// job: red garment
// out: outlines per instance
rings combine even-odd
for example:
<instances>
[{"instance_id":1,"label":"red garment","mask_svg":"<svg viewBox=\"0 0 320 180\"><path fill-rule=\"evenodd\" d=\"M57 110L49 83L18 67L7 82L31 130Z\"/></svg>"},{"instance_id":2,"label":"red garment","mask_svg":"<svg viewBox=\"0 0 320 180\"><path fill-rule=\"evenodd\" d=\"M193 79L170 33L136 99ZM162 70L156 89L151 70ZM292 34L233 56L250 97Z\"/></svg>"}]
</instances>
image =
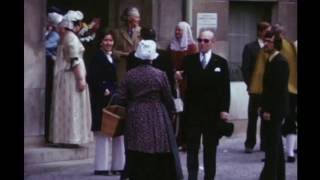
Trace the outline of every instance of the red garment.
<instances>
[{"instance_id":1,"label":"red garment","mask_svg":"<svg viewBox=\"0 0 320 180\"><path fill-rule=\"evenodd\" d=\"M172 50L169 48L170 53L171 57L171 59L173 62L174 68L177 70L183 70L183 65L182 61L185 56L196 53L197 52L197 48L195 44L189 44L188 47L189 48L185 51L178 51Z\"/></svg>"},{"instance_id":2,"label":"red garment","mask_svg":"<svg viewBox=\"0 0 320 180\"><path fill-rule=\"evenodd\" d=\"M196 44L189 44L187 50L185 51L179 51L171 50L169 46L170 57L173 62L174 69L177 71L178 69L179 71L184 70L183 65L183 58L188 55L193 54L197 52L197 48ZM179 80L178 83L180 92L180 96L183 97L184 97L185 92L186 88L186 81L184 78L183 80Z\"/></svg>"}]
</instances>

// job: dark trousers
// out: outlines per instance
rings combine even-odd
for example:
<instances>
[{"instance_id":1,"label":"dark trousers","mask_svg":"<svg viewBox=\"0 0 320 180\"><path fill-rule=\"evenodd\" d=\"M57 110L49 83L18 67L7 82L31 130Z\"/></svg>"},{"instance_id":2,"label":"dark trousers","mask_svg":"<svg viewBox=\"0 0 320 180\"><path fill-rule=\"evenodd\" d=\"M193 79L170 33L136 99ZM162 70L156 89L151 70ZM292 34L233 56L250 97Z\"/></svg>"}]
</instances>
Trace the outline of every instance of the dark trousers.
<instances>
[{"instance_id":1,"label":"dark trousers","mask_svg":"<svg viewBox=\"0 0 320 180\"><path fill-rule=\"evenodd\" d=\"M250 94L249 96L248 113L248 121L246 137L245 143L245 147L248 148L253 149L256 143L257 122L258 118L258 109L260 105L261 97L261 95L254 94ZM264 124L261 120L260 131L260 149L263 150L264 148L264 136L265 132L263 124Z\"/></svg>"},{"instance_id":2,"label":"dark trousers","mask_svg":"<svg viewBox=\"0 0 320 180\"><path fill-rule=\"evenodd\" d=\"M172 153L160 153L152 154L128 150L127 153L128 158L126 159L128 160L127 164L128 168L127 170L129 179L132 180L175 180L177 179L174 159Z\"/></svg>"},{"instance_id":3,"label":"dark trousers","mask_svg":"<svg viewBox=\"0 0 320 180\"><path fill-rule=\"evenodd\" d=\"M266 145L265 154L266 158L263 169L260 176L259 180L285 180L285 164L283 146L281 135L281 123L283 118L280 116L275 116L271 114L272 119L264 124L265 126L266 137L265 141Z\"/></svg>"},{"instance_id":4,"label":"dark trousers","mask_svg":"<svg viewBox=\"0 0 320 180\"><path fill-rule=\"evenodd\" d=\"M46 57L46 77L45 101L45 141L48 142L49 142L49 133L50 115L52 97L53 79L54 62L50 57Z\"/></svg>"},{"instance_id":5,"label":"dark trousers","mask_svg":"<svg viewBox=\"0 0 320 180\"><path fill-rule=\"evenodd\" d=\"M179 118L179 127L178 134L176 140L177 138L177 145L180 146L185 147L187 142L186 129L187 128L185 118L185 112L182 112L178 114ZM175 126L177 125L176 123Z\"/></svg>"},{"instance_id":6,"label":"dark trousers","mask_svg":"<svg viewBox=\"0 0 320 180\"><path fill-rule=\"evenodd\" d=\"M285 121L282 127L282 134L285 136L289 134L296 134L297 132L297 95L295 94L289 93L289 112L285 119Z\"/></svg>"},{"instance_id":7,"label":"dark trousers","mask_svg":"<svg viewBox=\"0 0 320 180\"><path fill-rule=\"evenodd\" d=\"M216 152L218 143L218 139L216 135L214 134L212 129L210 130L203 127L192 126L194 127L188 127L187 138L187 162L188 176L188 180L197 180L199 163L198 155L200 147L200 143L201 135L203 136L203 158L204 166L205 180L214 180L214 179L216 172Z\"/></svg>"}]
</instances>

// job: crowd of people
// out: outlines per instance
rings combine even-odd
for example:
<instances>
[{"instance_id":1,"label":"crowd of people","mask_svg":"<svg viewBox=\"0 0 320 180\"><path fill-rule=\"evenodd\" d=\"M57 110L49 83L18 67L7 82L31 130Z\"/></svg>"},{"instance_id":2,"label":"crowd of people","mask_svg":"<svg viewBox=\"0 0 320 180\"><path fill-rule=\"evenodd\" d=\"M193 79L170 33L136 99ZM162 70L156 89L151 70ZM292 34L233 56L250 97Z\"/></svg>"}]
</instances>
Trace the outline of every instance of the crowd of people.
<instances>
[{"instance_id":1,"label":"crowd of people","mask_svg":"<svg viewBox=\"0 0 320 180\"><path fill-rule=\"evenodd\" d=\"M137 7L128 7L121 16L123 26L113 29L101 26L103 19L95 18L88 24L83 21L84 15L81 11L70 10L66 13L55 10L48 13L47 30L45 34L47 70L46 91L46 142L52 146L71 148L77 148L84 144L95 141L94 175L120 175L120 179L140 180L161 179L183 179L179 150L187 153L188 180L197 180L199 168L199 153L201 138L203 146L204 172L204 180L214 180L216 172L216 159L217 149L221 136L218 124L229 121L230 87L228 60L214 53L215 35L213 31L206 29L201 31L198 38L194 40L190 25L184 21L179 22L173 29L172 40L166 49L159 49L155 29L140 25L140 13ZM247 136L244 145L246 153L253 153L256 140L257 119L261 117L260 150L265 152L264 166L259 179L264 180L274 180L285 179L285 155L281 137L285 137L287 162L295 162L294 148L296 143L297 123L297 42L291 43L284 36L284 28L278 24L272 25L266 21L257 24L257 40L245 45L243 52L242 71L249 95ZM120 136L111 137L101 133L102 110L110 101L126 107L127 115L124 131ZM183 102L183 111L178 113L174 98L180 98Z\"/></svg>"}]
</instances>

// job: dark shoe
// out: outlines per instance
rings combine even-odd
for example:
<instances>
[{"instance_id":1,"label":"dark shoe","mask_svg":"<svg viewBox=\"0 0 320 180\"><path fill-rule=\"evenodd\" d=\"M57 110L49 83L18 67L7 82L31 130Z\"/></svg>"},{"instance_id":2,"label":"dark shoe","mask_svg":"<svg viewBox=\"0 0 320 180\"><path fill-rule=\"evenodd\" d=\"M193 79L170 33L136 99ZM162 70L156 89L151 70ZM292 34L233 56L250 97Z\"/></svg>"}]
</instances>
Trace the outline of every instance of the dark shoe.
<instances>
[{"instance_id":1,"label":"dark shoe","mask_svg":"<svg viewBox=\"0 0 320 180\"><path fill-rule=\"evenodd\" d=\"M253 153L253 149L251 148L245 148L245 153Z\"/></svg>"},{"instance_id":2,"label":"dark shoe","mask_svg":"<svg viewBox=\"0 0 320 180\"><path fill-rule=\"evenodd\" d=\"M106 176L110 175L110 171L96 170L94 171L94 175L102 175Z\"/></svg>"},{"instance_id":3,"label":"dark shoe","mask_svg":"<svg viewBox=\"0 0 320 180\"><path fill-rule=\"evenodd\" d=\"M266 160L266 158L264 158L260 160L262 161L260 162L265 162Z\"/></svg>"},{"instance_id":4,"label":"dark shoe","mask_svg":"<svg viewBox=\"0 0 320 180\"><path fill-rule=\"evenodd\" d=\"M122 170L113 170L111 171L112 175L120 176L123 172Z\"/></svg>"},{"instance_id":5,"label":"dark shoe","mask_svg":"<svg viewBox=\"0 0 320 180\"><path fill-rule=\"evenodd\" d=\"M287 162L290 163L294 163L295 161L295 157L293 156L288 156L287 158Z\"/></svg>"}]
</instances>

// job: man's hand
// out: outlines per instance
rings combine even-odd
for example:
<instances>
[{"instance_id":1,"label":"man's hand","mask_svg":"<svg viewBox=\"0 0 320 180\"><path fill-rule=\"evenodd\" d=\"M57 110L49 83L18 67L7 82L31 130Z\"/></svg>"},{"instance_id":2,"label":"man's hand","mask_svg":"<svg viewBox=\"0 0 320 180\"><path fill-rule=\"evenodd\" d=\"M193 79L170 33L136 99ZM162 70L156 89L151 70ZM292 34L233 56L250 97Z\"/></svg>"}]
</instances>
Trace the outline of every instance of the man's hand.
<instances>
[{"instance_id":1,"label":"man's hand","mask_svg":"<svg viewBox=\"0 0 320 180\"><path fill-rule=\"evenodd\" d=\"M264 120L269 121L271 117L271 113L267 112L263 112L263 114L262 115Z\"/></svg>"},{"instance_id":2,"label":"man's hand","mask_svg":"<svg viewBox=\"0 0 320 180\"><path fill-rule=\"evenodd\" d=\"M79 79L81 80L77 80L76 84L77 86L77 90L80 92L82 92L85 88L87 84L85 80L83 79Z\"/></svg>"},{"instance_id":3,"label":"man's hand","mask_svg":"<svg viewBox=\"0 0 320 180\"><path fill-rule=\"evenodd\" d=\"M183 75L183 71L176 71L175 75L175 79L178 80L182 80L183 78L182 73Z\"/></svg>"},{"instance_id":4,"label":"man's hand","mask_svg":"<svg viewBox=\"0 0 320 180\"><path fill-rule=\"evenodd\" d=\"M107 96L109 96L111 94L109 90L110 89L105 89L104 95Z\"/></svg>"},{"instance_id":5,"label":"man's hand","mask_svg":"<svg viewBox=\"0 0 320 180\"><path fill-rule=\"evenodd\" d=\"M53 56L52 54L51 59L55 61L57 58L54 54Z\"/></svg>"},{"instance_id":6,"label":"man's hand","mask_svg":"<svg viewBox=\"0 0 320 180\"><path fill-rule=\"evenodd\" d=\"M229 113L227 112L220 112L220 118L226 121L229 119Z\"/></svg>"}]
</instances>

